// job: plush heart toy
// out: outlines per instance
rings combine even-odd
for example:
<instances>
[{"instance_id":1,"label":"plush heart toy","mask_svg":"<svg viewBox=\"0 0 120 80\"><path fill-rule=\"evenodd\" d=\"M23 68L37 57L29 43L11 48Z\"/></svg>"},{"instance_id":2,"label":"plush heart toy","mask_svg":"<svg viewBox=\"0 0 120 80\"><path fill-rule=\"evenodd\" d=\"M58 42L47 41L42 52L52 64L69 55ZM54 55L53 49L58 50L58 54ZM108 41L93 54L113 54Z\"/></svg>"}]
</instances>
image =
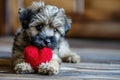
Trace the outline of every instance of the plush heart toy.
<instances>
[{"instance_id":1,"label":"plush heart toy","mask_svg":"<svg viewBox=\"0 0 120 80\"><path fill-rule=\"evenodd\" d=\"M30 63L30 64L33 68L33 69L37 70L37 68L39 64L49 62L52 58L52 50L50 48L46 47L45 47L41 49L36 48L38 47L32 46L28 46L24 49L24 53L25 61L29 63Z\"/></svg>"}]
</instances>

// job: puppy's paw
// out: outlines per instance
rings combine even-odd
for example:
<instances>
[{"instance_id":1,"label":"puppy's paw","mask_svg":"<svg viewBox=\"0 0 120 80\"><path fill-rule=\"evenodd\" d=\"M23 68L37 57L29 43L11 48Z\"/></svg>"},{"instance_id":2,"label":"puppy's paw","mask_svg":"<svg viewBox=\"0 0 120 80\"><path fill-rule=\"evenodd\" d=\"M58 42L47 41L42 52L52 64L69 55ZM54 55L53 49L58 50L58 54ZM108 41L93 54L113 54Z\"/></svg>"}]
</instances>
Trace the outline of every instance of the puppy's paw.
<instances>
[{"instance_id":1,"label":"puppy's paw","mask_svg":"<svg viewBox=\"0 0 120 80\"><path fill-rule=\"evenodd\" d=\"M15 65L14 70L17 72L15 73L22 74L27 74L35 72L34 71L29 63L24 62L22 63L16 64L16 67Z\"/></svg>"},{"instance_id":2,"label":"puppy's paw","mask_svg":"<svg viewBox=\"0 0 120 80\"><path fill-rule=\"evenodd\" d=\"M53 63L43 63L38 66L38 73L45 75L52 75L60 73L59 72L59 63L55 63L57 62Z\"/></svg>"},{"instance_id":3,"label":"puppy's paw","mask_svg":"<svg viewBox=\"0 0 120 80\"><path fill-rule=\"evenodd\" d=\"M62 58L63 62L72 63L79 63L80 61L80 56L75 53L71 53L73 54L66 56Z\"/></svg>"}]
</instances>

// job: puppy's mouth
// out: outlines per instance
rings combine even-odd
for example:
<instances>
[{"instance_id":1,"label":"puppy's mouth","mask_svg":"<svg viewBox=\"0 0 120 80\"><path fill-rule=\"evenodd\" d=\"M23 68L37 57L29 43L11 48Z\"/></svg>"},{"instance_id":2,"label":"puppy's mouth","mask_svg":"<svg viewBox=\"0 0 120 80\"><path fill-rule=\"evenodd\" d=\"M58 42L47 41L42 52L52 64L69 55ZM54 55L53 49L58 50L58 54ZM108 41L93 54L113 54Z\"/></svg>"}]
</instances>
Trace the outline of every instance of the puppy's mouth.
<instances>
[{"instance_id":1,"label":"puppy's mouth","mask_svg":"<svg viewBox=\"0 0 120 80\"><path fill-rule=\"evenodd\" d=\"M38 47L39 48L48 47L52 49L53 50L57 47L58 43L58 41L56 37L54 36L48 36L50 37L46 36L46 34L42 32L39 33L35 36L32 38L31 43L33 45Z\"/></svg>"}]
</instances>

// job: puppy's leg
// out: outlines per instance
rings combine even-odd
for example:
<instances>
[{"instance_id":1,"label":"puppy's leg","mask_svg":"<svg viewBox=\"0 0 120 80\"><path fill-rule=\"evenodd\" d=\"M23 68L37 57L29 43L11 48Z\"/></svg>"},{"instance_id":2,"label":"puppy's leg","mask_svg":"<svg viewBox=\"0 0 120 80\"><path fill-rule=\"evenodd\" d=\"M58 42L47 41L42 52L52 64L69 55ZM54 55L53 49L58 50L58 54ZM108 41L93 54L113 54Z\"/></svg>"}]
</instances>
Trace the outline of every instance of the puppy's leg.
<instances>
[{"instance_id":1,"label":"puppy's leg","mask_svg":"<svg viewBox=\"0 0 120 80\"><path fill-rule=\"evenodd\" d=\"M33 73L34 71L29 63L26 63L23 58L25 58L22 56L24 55L19 52L21 51L18 52L13 54L13 56L12 60L13 58L12 62L14 69L15 72L18 73L22 74L29 73Z\"/></svg>"},{"instance_id":2,"label":"puppy's leg","mask_svg":"<svg viewBox=\"0 0 120 80\"><path fill-rule=\"evenodd\" d=\"M15 72L18 73L30 73L34 72L34 71L29 63L26 63L24 60L24 48L28 43L27 42L29 41L25 41L23 40L27 38L23 36L28 34L22 32L22 31L16 34L13 46L12 55L12 65L14 69Z\"/></svg>"},{"instance_id":3,"label":"puppy's leg","mask_svg":"<svg viewBox=\"0 0 120 80\"><path fill-rule=\"evenodd\" d=\"M59 54L60 58L65 62L72 63L76 63L80 62L80 56L74 52L70 50L70 49L69 45L67 41L63 39L60 43Z\"/></svg>"},{"instance_id":4,"label":"puppy's leg","mask_svg":"<svg viewBox=\"0 0 120 80\"><path fill-rule=\"evenodd\" d=\"M43 63L38 66L38 73L46 75L52 75L60 73L59 72L59 68L61 61L61 59L60 59L55 51L53 51L53 56L51 61L47 63Z\"/></svg>"}]
</instances>

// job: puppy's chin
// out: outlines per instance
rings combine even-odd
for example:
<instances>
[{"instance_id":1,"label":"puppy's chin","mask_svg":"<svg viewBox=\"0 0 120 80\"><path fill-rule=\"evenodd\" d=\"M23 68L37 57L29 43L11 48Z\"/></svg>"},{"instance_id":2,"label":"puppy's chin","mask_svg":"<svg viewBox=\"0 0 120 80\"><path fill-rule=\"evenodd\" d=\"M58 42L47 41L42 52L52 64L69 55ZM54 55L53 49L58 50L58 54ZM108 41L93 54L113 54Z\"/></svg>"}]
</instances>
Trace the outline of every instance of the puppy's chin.
<instances>
[{"instance_id":1,"label":"puppy's chin","mask_svg":"<svg viewBox=\"0 0 120 80\"><path fill-rule=\"evenodd\" d=\"M57 48L58 42L57 38L55 36L51 36L49 37L45 35L45 34L41 32L42 33L38 33L35 37L32 38L31 44L38 47L39 48L48 47L52 49L52 50L56 48Z\"/></svg>"}]
</instances>

